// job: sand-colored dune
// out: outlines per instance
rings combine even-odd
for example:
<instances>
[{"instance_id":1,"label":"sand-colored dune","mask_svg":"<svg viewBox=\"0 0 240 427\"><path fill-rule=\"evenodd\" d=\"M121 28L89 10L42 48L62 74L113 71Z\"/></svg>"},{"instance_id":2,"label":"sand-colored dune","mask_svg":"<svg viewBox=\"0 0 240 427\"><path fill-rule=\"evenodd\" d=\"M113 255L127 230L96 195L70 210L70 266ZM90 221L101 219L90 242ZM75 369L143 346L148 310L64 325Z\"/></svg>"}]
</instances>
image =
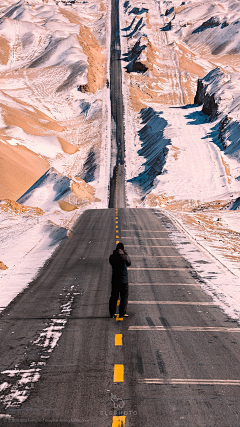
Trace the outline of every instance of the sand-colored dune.
<instances>
[{"instance_id":1,"label":"sand-colored dune","mask_svg":"<svg viewBox=\"0 0 240 427\"><path fill-rule=\"evenodd\" d=\"M49 169L49 164L46 159L41 157L24 147L19 145L15 146L11 146L8 144L0 141L0 180L1 184L0 189L0 199L9 198L16 201L27 189Z\"/></svg>"},{"instance_id":2,"label":"sand-colored dune","mask_svg":"<svg viewBox=\"0 0 240 427\"><path fill-rule=\"evenodd\" d=\"M68 202L63 200L59 200L58 202L61 209L68 212L78 209L76 208L78 207Z\"/></svg>"},{"instance_id":3,"label":"sand-colored dune","mask_svg":"<svg viewBox=\"0 0 240 427\"><path fill-rule=\"evenodd\" d=\"M88 184L84 181L82 180L78 180L78 182L73 182L71 185L71 189L74 194L79 198L83 200L87 200L91 202L93 202L95 199L94 195L95 191L95 190L92 186Z\"/></svg>"},{"instance_id":4,"label":"sand-colored dune","mask_svg":"<svg viewBox=\"0 0 240 427\"><path fill-rule=\"evenodd\" d=\"M5 270L9 268L4 264L4 263L0 261L0 270Z\"/></svg>"},{"instance_id":5,"label":"sand-colored dune","mask_svg":"<svg viewBox=\"0 0 240 427\"><path fill-rule=\"evenodd\" d=\"M24 214L28 214L29 217L40 216L44 214L43 210L37 207L25 206L13 200L7 199L2 199L0 203L0 211L5 212L12 214L19 215Z\"/></svg>"},{"instance_id":6,"label":"sand-colored dune","mask_svg":"<svg viewBox=\"0 0 240 427\"><path fill-rule=\"evenodd\" d=\"M76 24L80 24L80 28L78 36L79 43L83 48L84 53L87 55L88 61L88 71L87 76L88 82L86 86L86 90L90 92L96 93L97 90L101 89L105 81L104 77L105 73L104 68L105 58L102 51L103 51L98 42L96 38L90 28L82 24L82 20L80 16L78 17L71 11L60 8L62 14L72 23ZM104 10L101 5L101 10Z\"/></svg>"},{"instance_id":7,"label":"sand-colored dune","mask_svg":"<svg viewBox=\"0 0 240 427\"><path fill-rule=\"evenodd\" d=\"M0 39L0 62L2 65L6 65L8 62L9 58L10 48L8 40L5 37L1 36Z\"/></svg>"}]
</instances>

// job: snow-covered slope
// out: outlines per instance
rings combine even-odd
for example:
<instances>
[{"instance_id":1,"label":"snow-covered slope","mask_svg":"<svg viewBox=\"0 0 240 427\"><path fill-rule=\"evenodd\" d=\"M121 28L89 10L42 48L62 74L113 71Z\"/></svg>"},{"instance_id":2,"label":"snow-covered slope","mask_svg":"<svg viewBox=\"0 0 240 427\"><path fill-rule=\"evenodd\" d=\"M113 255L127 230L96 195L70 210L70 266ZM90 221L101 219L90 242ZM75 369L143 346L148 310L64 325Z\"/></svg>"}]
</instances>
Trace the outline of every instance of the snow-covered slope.
<instances>
[{"instance_id":1,"label":"snow-covered slope","mask_svg":"<svg viewBox=\"0 0 240 427\"><path fill-rule=\"evenodd\" d=\"M3 183L0 189L0 197L16 200L45 172L53 165L61 173L73 177L80 174L90 152L94 152L95 157L100 160L102 151L105 147L108 136L109 90L106 86L109 45L108 20L108 1L64 3L51 0L47 2L38 0L31 2L9 0L0 5L0 151L2 155L0 161L0 178ZM97 180L100 172L100 161L95 173ZM33 158L35 162L35 169L31 168Z\"/></svg>"}]
</instances>

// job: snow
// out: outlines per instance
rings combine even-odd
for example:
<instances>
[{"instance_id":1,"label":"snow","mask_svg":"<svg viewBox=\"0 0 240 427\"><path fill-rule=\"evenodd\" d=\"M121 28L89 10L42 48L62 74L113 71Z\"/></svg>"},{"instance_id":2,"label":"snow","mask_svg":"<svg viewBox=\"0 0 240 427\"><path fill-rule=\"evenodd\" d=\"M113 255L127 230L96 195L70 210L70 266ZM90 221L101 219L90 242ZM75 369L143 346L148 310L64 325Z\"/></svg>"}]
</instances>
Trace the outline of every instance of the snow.
<instances>
[{"instance_id":1,"label":"snow","mask_svg":"<svg viewBox=\"0 0 240 427\"><path fill-rule=\"evenodd\" d=\"M230 228L230 229L235 231L238 233L240 233L240 227L239 214L234 212L224 212L224 215L219 214L222 220L226 225L226 227Z\"/></svg>"},{"instance_id":2,"label":"snow","mask_svg":"<svg viewBox=\"0 0 240 427\"><path fill-rule=\"evenodd\" d=\"M46 211L51 210L54 204L58 200L63 196L71 192L70 185L70 179L57 173L52 167L17 201L20 203L29 206L36 206Z\"/></svg>"},{"instance_id":3,"label":"snow","mask_svg":"<svg viewBox=\"0 0 240 427\"><path fill-rule=\"evenodd\" d=\"M54 349L57 345L60 338L67 323L67 318L70 316L74 299L78 294L73 286L68 290L64 289L64 295L65 303L60 305L58 316L61 318L55 319L51 319L44 329L40 332L38 337L33 341L28 344L34 349L38 348L40 356L38 361L31 361L31 359L24 362L24 369L22 369L17 364L13 369L1 371L0 374L4 378L8 377L12 379L9 383L5 381L0 385L0 401L6 408L11 407L17 407L27 399L35 383L40 379L42 370ZM28 369L25 368L27 364Z\"/></svg>"},{"instance_id":4,"label":"snow","mask_svg":"<svg viewBox=\"0 0 240 427\"><path fill-rule=\"evenodd\" d=\"M1 214L1 228L0 247L1 257L8 268L7 270L0 270L0 310L3 310L33 279L38 271L46 260L50 257L60 242L67 237L67 232L66 228L58 227L43 217L32 217L21 215L17 215Z\"/></svg>"},{"instance_id":5,"label":"snow","mask_svg":"<svg viewBox=\"0 0 240 427\"><path fill-rule=\"evenodd\" d=\"M34 152L43 156L47 156L50 158L55 158L58 154L62 153L62 149L57 137L53 136L43 136L45 137L33 135L29 136L21 129L17 129L16 127L7 131L8 136L13 136L13 138L5 140L11 145L22 145Z\"/></svg>"},{"instance_id":6,"label":"snow","mask_svg":"<svg viewBox=\"0 0 240 427\"><path fill-rule=\"evenodd\" d=\"M131 148L128 152L133 153L130 161L130 153L128 157L131 167L127 168L127 181L135 184L126 185L137 185L140 180L143 194L148 193L150 188L153 195L164 194L177 200L198 200L204 203L220 199L226 199L231 195L240 193L240 181L233 179L229 182L224 165L222 151L214 142L211 133L213 125L201 111L201 107L194 106L186 108L168 108L160 106L161 110L147 109L141 112L142 119L138 128L139 141L136 147L136 141L129 141ZM133 159L137 154L144 157L139 168L139 163L135 164ZM143 114L148 115L152 113L151 120L143 121ZM149 171L149 164L151 168L155 160L156 168ZM227 157L226 161L231 165L231 161ZM162 122L163 131L159 131ZM146 173L141 169L144 165ZM162 161L159 160L162 152Z\"/></svg>"},{"instance_id":7,"label":"snow","mask_svg":"<svg viewBox=\"0 0 240 427\"><path fill-rule=\"evenodd\" d=\"M229 185L223 162L220 149L214 144L209 136L212 125L211 123L206 123L206 116L199 112L199 108L194 107L187 109L168 109L162 114L168 123L164 136L171 135L172 129L175 134L171 138L171 145L178 148L177 156L177 160L175 160L173 151L169 156L166 166L163 170L161 175L156 178L154 193L159 193L161 187L170 196L174 196L176 200L183 199L189 199L200 200L204 202L221 199L240 190L239 182L232 181ZM178 174L176 174L176 164L177 162Z\"/></svg>"}]
</instances>

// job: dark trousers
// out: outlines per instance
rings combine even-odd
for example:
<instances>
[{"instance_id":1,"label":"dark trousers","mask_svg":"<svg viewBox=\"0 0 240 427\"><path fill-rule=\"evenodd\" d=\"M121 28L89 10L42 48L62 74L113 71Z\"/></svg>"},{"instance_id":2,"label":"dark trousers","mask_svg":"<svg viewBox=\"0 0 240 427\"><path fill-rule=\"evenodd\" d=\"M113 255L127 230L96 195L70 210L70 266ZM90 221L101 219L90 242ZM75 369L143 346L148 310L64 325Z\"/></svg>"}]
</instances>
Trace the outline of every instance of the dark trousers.
<instances>
[{"instance_id":1,"label":"dark trousers","mask_svg":"<svg viewBox=\"0 0 240 427\"><path fill-rule=\"evenodd\" d=\"M126 312L128 300L128 283L123 283L121 284L112 284L112 288L111 295L109 302L109 308L110 316L113 316L116 312L117 301L120 293L121 301L120 300L119 312L119 316L122 317Z\"/></svg>"}]
</instances>

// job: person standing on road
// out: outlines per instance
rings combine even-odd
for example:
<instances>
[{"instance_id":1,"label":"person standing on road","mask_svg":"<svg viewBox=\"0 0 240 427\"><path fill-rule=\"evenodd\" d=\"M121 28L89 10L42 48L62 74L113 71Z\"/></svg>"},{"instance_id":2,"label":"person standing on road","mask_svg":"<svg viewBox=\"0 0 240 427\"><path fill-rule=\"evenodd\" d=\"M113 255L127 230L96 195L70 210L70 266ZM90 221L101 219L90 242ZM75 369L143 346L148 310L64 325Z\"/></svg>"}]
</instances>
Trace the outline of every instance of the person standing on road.
<instances>
[{"instance_id":1,"label":"person standing on road","mask_svg":"<svg viewBox=\"0 0 240 427\"><path fill-rule=\"evenodd\" d=\"M131 265L131 261L129 256L124 248L123 243L119 242L116 247L116 248L110 256L109 261L112 267L112 287L111 296L109 302L109 307L110 317L116 317L116 311L117 301L120 293L121 299L119 309L119 317L129 317L126 312L128 300L128 276L127 267Z\"/></svg>"}]
</instances>

